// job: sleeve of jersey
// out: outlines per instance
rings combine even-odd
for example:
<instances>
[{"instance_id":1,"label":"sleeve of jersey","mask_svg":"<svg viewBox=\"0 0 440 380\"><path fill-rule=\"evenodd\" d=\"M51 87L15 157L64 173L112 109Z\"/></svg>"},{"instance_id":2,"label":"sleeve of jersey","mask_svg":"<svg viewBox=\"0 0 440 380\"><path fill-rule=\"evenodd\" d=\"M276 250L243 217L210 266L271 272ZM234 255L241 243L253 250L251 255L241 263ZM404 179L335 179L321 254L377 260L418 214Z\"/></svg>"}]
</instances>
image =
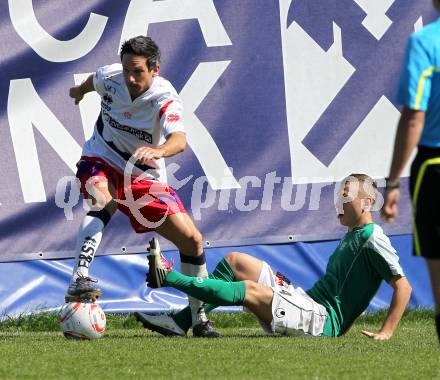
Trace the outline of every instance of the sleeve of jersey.
<instances>
[{"instance_id":1,"label":"sleeve of jersey","mask_svg":"<svg viewBox=\"0 0 440 380\"><path fill-rule=\"evenodd\" d=\"M381 277L388 283L394 276L405 276L402 268L399 262L399 258L396 253L396 250L392 246L388 237L382 233L378 234L374 234L369 241L370 254L369 258L372 265Z\"/></svg>"},{"instance_id":2,"label":"sleeve of jersey","mask_svg":"<svg viewBox=\"0 0 440 380\"><path fill-rule=\"evenodd\" d=\"M172 133L177 132L185 132L184 124L182 120L183 114L183 108L182 103L180 99L176 97L172 97L165 100L161 102L160 107L159 116L160 122L163 132L165 138Z\"/></svg>"},{"instance_id":3,"label":"sleeve of jersey","mask_svg":"<svg viewBox=\"0 0 440 380\"><path fill-rule=\"evenodd\" d=\"M398 103L417 111L426 111L431 91L431 82L435 68L432 64L429 57L429 53L425 47L419 34L415 33L409 39L407 46L405 58L401 73L398 89L397 99Z\"/></svg>"},{"instance_id":4,"label":"sleeve of jersey","mask_svg":"<svg viewBox=\"0 0 440 380\"><path fill-rule=\"evenodd\" d=\"M117 64L112 64L114 65L110 65L104 66L98 69L95 73L93 77L93 84L96 91L100 96L104 96L104 95L106 91L104 83L104 78L108 76L110 76L114 74L118 71L119 65Z\"/></svg>"}]
</instances>

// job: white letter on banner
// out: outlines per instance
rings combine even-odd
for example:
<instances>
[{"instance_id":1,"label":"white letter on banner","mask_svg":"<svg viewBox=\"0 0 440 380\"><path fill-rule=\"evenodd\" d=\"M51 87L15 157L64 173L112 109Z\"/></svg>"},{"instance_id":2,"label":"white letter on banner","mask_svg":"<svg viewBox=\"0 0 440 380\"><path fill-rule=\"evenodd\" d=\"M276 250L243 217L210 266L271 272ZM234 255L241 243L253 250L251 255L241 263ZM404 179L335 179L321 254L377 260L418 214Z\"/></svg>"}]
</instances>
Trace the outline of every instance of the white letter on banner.
<instances>
[{"instance_id":1,"label":"white letter on banner","mask_svg":"<svg viewBox=\"0 0 440 380\"><path fill-rule=\"evenodd\" d=\"M127 11L121 36L120 44L126 40L135 36L147 34L148 30L149 24L161 22L191 19L197 19L206 43L208 47L215 46L224 46L232 44L227 34L216 10L213 0L167 0L163 1L147 0L131 0Z\"/></svg>"},{"instance_id":2,"label":"white letter on banner","mask_svg":"<svg viewBox=\"0 0 440 380\"><path fill-rule=\"evenodd\" d=\"M213 205L216 199L216 193L208 184L216 181L203 176L198 178L194 181L192 194L191 199L191 208L193 215L193 220L201 220L202 216L201 213L201 209L206 209ZM207 184L206 188L206 192L205 199L202 201L203 191L205 183Z\"/></svg>"},{"instance_id":3,"label":"white letter on banner","mask_svg":"<svg viewBox=\"0 0 440 380\"><path fill-rule=\"evenodd\" d=\"M394 143L395 130L400 114L394 106L386 97L382 96L333 160L328 167L303 145L302 141L356 70L343 56L342 33L351 33L333 22L333 44L326 52L295 20L287 27L288 10L295 0L279 0L280 8L280 18L283 58L284 81L286 101L286 110L291 160L292 182L299 185L301 180L312 181L327 177L340 178L345 177L348 173L365 172L374 177L384 177L388 172L387 163L391 161L392 150L388 147ZM363 24L377 39L385 32L387 27L386 12L392 0L377 1L353 0L370 13ZM369 140L373 136L381 136L375 142L375 154L369 156L369 160L354 160L351 158L368 153L368 145L364 142ZM408 164L403 175L408 175ZM370 20L375 22L374 30ZM383 129L383 125L391 126Z\"/></svg>"},{"instance_id":4,"label":"white letter on banner","mask_svg":"<svg viewBox=\"0 0 440 380\"><path fill-rule=\"evenodd\" d=\"M46 198L33 130L33 126L40 132L50 145L73 172L77 171L75 165L81 154L81 148L75 140L66 130L38 95L30 79L24 79L10 81L7 109L10 130L24 201L28 203L33 202L45 202Z\"/></svg>"},{"instance_id":5,"label":"white letter on banner","mask_svg":"<svg viewBox=\"0 0 440 380\"><path fill-rule=\"evenodd\" d=\"M366 14L366 16L362 22L362 25L378 40L380 40L389 28L391 26L392 22L386 14L389 9L395 0L386 0L377 2L373 1L365 0L354 0L364 11Z\"/></svg>"},{"instance_id":6,"label":"white letter on banner","mask_svg":"<svg viewBox=\"0 0 440 380\"><path fill-rule=\"evenodd\" d=\"M55 200L55 204L60 208L64 210L64 213L67 220L73 220L73 208L78 204L80 195L80 182L78 178L74 176L63 176L58 182L56 187Z\"/></svg>"},{"instance_id":7,"label":"white letter on banner","mask_svg":"<svg viewBox=\"0 0 440 380\"><path fill-rule=\"evenodd\" d=\"M61 41L54 38L44 30L37 20L33 9L32 0L8 0L11 21L18 35L39 55L46 60L54 62L66 62L75 60L81 58L93 49L98 42L104 30L108 18L99 14L90 13L89 19L85 27L79 35L72 39L67 41Z\"/></svg>"},{"instance_id":8,"label":"white letter on banner","mask_svg":"<svg viewBox=\"0 0 440 380\"><path fill-rule=\"evenodd\" d=\"M245 176L240 179L240 189L236 193L235 202L235 206L238 210L243 212L248 211L252 211L257 208L259 204L259 200L249 200L246 206L246 196L248 185L249 184L254 188L261 187L261 181L258 177L254 176Z\"/></svg>"},{"instance_id":9,"label":"white letter on banner","mask_svg":"<svg viewBox=\"0 0 440 380\"><path fill-rule=\"evenodd\" d=\"M218 62L208 62L200 63L180 93L185 106L184 113L185 126L187 134L188 143L191 147L205 172L211 186L215 190L226 188L240 188L240 185L231 172L215 142L207 130L195 114L196 110L207 95L218 79L229 65L230 61L220 61Z\"/></svg>"}]
</instances>

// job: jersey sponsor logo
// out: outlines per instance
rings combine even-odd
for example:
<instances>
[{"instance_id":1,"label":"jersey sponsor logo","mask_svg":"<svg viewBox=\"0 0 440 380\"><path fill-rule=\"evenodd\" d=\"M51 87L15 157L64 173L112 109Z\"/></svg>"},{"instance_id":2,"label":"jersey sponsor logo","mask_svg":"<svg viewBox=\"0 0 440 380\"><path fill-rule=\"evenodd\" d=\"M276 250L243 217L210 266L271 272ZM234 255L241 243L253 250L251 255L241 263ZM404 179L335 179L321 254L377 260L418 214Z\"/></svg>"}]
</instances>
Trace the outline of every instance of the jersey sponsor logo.
<instances>
[{"instance_id":1,"label":"jersey sponsor logo","mask_svg":"<svg viewBox=\"0 0 440 380\"><path fill-rule=\"evenodd\" d=\"M339 249L344 250L347 246L347 242L344 240L342 240L339 245Z\"/></svg>"},{"instance_id":2,"label":"jersey sponsor logo","mask_svg":"<svg viewBox=\"0 0 440 380\"><path fill-rule=\"evenodd\" d=\"M111 93L114 94L116 93L116 88L114 86L104 83L104 86L106 91Z\"/></svg>"},{"instance_id":3,"label":"jersey sponsor logo","mask_svg":"<svg viewBox=\"0 0 440 380\"><path fill-rule=\"evenodd\" d=\"M114 80L109 76L105 76L104 79L104 81L108 81L113 83L119 86L122 84Z\"/></svg>"},{"instance_id":4,"label":"jersey sponsor logo","mask_svg":"<svg viewBox=\"0 0 440 380\"><path fill-rule=\"evenodd\" d=\"M354 242L350 242L348 243L349 249L355 256L358 252L358 245Z\"/></svg>"},{"instance_id":5,"label":"jersey sponsor logo","mask_svg":"<svg viewBox=\"0 0 440 380\"><path fill-rule=\"evenodd\" d=\"M123 114L126 119L130 119L132 118L132 114L131 113L127 111L128 112L124 112L124 114Z\"/></svg>"},{"instance_id":6,"label":"jersey sponsor logo","mask_svg":"<svg viewBox=\"0 0 440 380\"><path fill-rule=\"evenodd\" d=\"M106 111L110 111L111 109L111 107L102 101L101 100L101 105L102 109Z\"/></svg>"},{"instance_id":7,"label":"jersey sponsor logo","mask_svg":"<svg viewBox=\"0 0 440 380\"><path fill-rule=\"evenodd\" d=\"M353 236L353 240L349 243L349 246L353 253L356 254L358 251L361 245L361 239L360 234L356 234Z\"/></svg>"},{"instance_id":8,"label":"jersey sponsor logo","mask_svg":"<svg viewBox=\"0 0 440 380\"><path fill-rule=\"evenodd\" d=\"M113 103L113 99L111 95L112 94L106 93L102 98L104 102L109 104Z\"/></svg>"},{"instance_id":9,"label":"jersey sponsor logo","mask_svg":"<svg viewBox=\"0 0 440 380\"><path fill-rule=\"evenodd\" d=\"M180 120L180 118L181 118L179 114L169 114L168 116L167 114L166 121L171 123L172 122L176 122Z\"/></svg>"},{"instance_id":10,"label":"jersey sponsor logo","mask_svg":"<svg viewBox=\"0 0 440 380\"><path fill-rule=\"evenodd\" d=\"M111 117L108 113L104 112L103 113L103 117L104 119L110 127L129 133L135 136L140 140L146 141L146 142L151 144L153 143L153 139L151 134L145 131L141 130L121 124Z\"/></svg>"},{"instance_id":11,"label":"jersey sponsor logo","mask_svg":"<svg viewBox=\"0 0 440 380\"><path fill-rule=\"evenodd\" d=\"M357 255L361 246L361 235L357 232L351 234L350 238L349 238L345 241L343 247L341 243L341 248L346 248L348 244L348 246L349 251L353 254Z\"/></svg>"},{"instance_id":12,"label":"jersey sponsor logo","mask_svg":"<svg viewBox=\"0 0 440 380\"><path fill-rule=\"evenodd\" d=\"M327 51L336 43L333 30L335 24L341 31L341 47L343 56L355 70L349 76L302 140L302 144L324 165L329 166L382 97L385 96L397 109L398 105L395 99L395 90L398 77L395 70L396 61L401 62L400 50L395 47L405 46L408 35L412 32L418 19L423 17L424 22L432 18L430 7L422 7L417 11L408 11L408 4L404 1L389 1L387 6L382 5L386 2L367 2L355 0L342 0L334 2L325 2L318 0L296 0L290 2L287 17L288 29L295 22L323 51ZM316 137L325 135L329 120L332 120L332 135L324 141ZM361 100L357 95L367 85L369 90ZM384 59L392 49L397 49L393 59ZM374 17L383 21L376 24L364 21ZM357 109L354 113L348 118L345 109ZM370 62L380 62L380 70ZM356 44L350 42L356 35ZM369 59L364 58L367 50ZM359 46L369 47L360 49Z\"/></svg>"},{"instance_id":13,"label":"jersey sponsor logo","mask_svg":"<svg viewBox=\"0 0 440 380\"><path fill-rule=\"evenodd\" d=\"M343 251L347 249L348 249L348 252L356 255L360 252L359 251L360 244L359 237L355 236L351 237L351 239L347 238L344 238L339 244L337 249Z\"/></svg>"}]
</instances>

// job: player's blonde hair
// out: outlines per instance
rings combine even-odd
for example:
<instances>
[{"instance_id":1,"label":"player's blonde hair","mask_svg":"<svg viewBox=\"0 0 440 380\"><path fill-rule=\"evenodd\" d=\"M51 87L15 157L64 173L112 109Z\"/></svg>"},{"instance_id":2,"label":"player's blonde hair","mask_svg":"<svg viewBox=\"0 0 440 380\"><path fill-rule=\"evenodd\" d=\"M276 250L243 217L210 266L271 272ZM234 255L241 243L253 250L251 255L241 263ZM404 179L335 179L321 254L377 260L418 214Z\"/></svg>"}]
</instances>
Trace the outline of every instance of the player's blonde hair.
<instances>
[{"instance_id":1,"label":"player's blonde hair","mask_svg":"<svg viewBox=\"0 0 440 380\"><path fill-rule=\"evenodd\" d=\"M357 182L359 186L357 190L356 196L362 199L366 198L370 198L373 205L376 201L377 195L377 188L378 190L377 184L371 177L365 174L353 173L346 177L343 181L343 183L347 183Z\"/></svg>"}]
</instances>

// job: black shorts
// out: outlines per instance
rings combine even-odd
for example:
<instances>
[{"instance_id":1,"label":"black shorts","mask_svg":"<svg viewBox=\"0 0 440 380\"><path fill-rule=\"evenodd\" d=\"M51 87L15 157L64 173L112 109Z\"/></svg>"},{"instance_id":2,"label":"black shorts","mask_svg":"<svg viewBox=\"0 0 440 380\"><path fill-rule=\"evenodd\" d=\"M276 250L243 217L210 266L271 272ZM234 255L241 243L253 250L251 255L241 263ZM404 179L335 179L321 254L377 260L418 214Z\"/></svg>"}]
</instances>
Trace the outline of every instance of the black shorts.
<instances>
[{"instance_id":1,"label":"black shorts","mask_svg":"<svg viewBox=\"0 0 440 380\"><path fill-rule=\"evenodd\" d=\"M414 225L413 253L417 256L422 256L428 258L440 259L440 148L419 147L418 152L411 167L410 184L410 191L413 205Z\"/></svg>"}]
</instances>

